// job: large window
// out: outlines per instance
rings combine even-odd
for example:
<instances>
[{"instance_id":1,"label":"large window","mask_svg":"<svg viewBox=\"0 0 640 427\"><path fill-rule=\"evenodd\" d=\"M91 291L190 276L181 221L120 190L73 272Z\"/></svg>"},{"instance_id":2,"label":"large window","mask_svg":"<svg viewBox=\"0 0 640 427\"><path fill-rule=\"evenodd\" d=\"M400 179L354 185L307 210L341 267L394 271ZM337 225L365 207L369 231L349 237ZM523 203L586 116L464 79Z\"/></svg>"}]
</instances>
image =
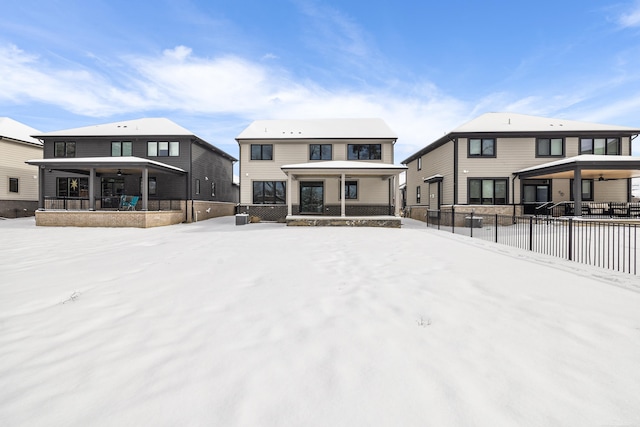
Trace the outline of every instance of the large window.
<instances>
[{"instance_id":1,"label":"large window","mask_svg":"<svg viewBox=\"0 0 640 427\"><path fill-rule=\"evenodd\" d=\"M156 177L149 177L148 180L148 195L150 196L157 195L157 181ZM140 178L139 182L140 194L142 194L142 178Z\"/></svg>"},{"instance_id":2,"label":"large window","mask_svg":"<svg viewBox=\"0 0 640 427\"><path fill-rule=\"evenodd\" d=\"M128 141L111 141L111 156L117 157L118 156L132 156L132 142Z\"/></svg>"},{"instance_id":3,"label":"large window","mask_svg":"<svg viewBox=\"0 0 640 427\"><path fill-rule=\"evenodd\" d=\"M14 193L18 193L19 192L19 188L18 183L19 185L19 179L17 178L9 178L9 191Z\"/></svg>"},{"instance_id":4,"label":"large window","mask_svg":"<svg viewBox=\"0 0 640 427\"><path fill-rule=\"evenodd\" d=\"M76 144L77 143L73 142L58 141L54 143L54 157L76 157Z\"/></svg>"},{"instance_id":5,"label":"large window","mask_svg":"<svg viewBox=\"0 0 640 427\"><path fill-rule=\"evenodd\" d=\"M286 204L286 181L253 181L253 204Z\"/></svg>"},{"instance_id":6,"label":"large window","mask_svg":"<svg viewBox=\"0 0 640 427\"><path fill-rule=\"evenodd\" d=\"M251 144L251 160L273 160L273 144Z\"/></svg>"},{"instance_id":7,"label":"large window","mask_svg":"<svg viewBox=\"0 0 640 427\"><path fill-rule=\"evenodd\" d=\"M88 197L88 178L82 178L70 177L60 178L60 176L57 180L57 197Z\"/></svg>"},{"instance_id":8,"label":"large window","mask_svg":"<svg viewBox=\"0 0 640 427\"><path fill-rule=\"evenodd\" d=\"M176 157L180 155L179 141L148 141L147 154L150 157Z\"/></svg>"},{"instance_id":9,"label":"large window","mask_svg":"<svg viewBox=\"0 0 640 427\"><path fill-rule=\"evenodd\" d=\"M536 157L560 157L564 156L564 138L538 138L536 141Z\"/></svg>"},{"instance_id":10,"label":"large window","mask_svg":"<svg viewBox=\"0 0 640 427\"><path fill-rule=\"evenodd\" d=\"M358 197L358 182L356 181L345 181L345 200L353 199L357 199ZM339 198L341 198L343 194L339 193Z\"/></svg>"},{"instance_id":11,"label":"large window","mask_svg":"<svg viewBox=\"0 0 640 427\"><path fill-rule=\"evenodd\" d=\"M594 179L581 179L582 189L582 196L581 200L586 201L594 201ZM570 200L574 201L574 181L572 178L570 181Z\"/></svg>"},{"instance_id":12,"label":"large window","mask_svg":"<svg viewBox=\"0 0 640 427\"><path fill-rule=\"evenodd\" d=\"M495 139L491 138L470 138L468 141L468 157L496 157L496 144Z\"/></svg>"},{"instance_id":13,"label":"large window","mask_svg":"<svg viewBox=\"0 0 640 427\"><path fill-rule=\"evenodd\" d=\"M332 144L310 144L309 149L309 160L332 160Z\"/></svg>"},{"instance_id":14,"label":"large window","mask_svg":"<svg viewBox=\"0 0 640 427\"><path fill-rule=\"evenodd\" d=\"M621 154L620 145L620 138L580 138L580 154L610 155L617 155Z\"/></svg>"},{"instance_id":15,"label":"large window","mask_svg":"<svg viewBox=\"0 0 640 427\"><path fill-rule=\"evenodd\" d=\"M381 144L348 144L348 160L381 160L382 156L381 148Z\"/></svg>"},{"instance_id":16,"label":"large window","mask_svg":"<svg viewBox=\"0 0 640 427\"><path fill-rule=\"evenodd\" d=\"M469 204L507 205L508 183L507 179L469 179Z\"/></svg>"}]
</instances>

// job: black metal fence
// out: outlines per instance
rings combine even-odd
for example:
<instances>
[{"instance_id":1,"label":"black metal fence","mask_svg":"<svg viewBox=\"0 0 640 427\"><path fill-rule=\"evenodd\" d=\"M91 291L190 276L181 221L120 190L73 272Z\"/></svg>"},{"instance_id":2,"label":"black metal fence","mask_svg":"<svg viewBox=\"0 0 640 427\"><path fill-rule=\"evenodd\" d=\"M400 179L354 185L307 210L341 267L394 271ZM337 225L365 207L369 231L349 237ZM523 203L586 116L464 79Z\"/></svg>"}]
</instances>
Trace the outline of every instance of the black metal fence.
<instances>
[{"instance_id":1,"label":"black metal fence","mask_svg":"<svg viewBox=\"0 0 640 427\"><path fill-rule=\"evenodd\" d=\"M45 210L90 210L89 198L71 197L45 197ZM182 210L185 200L165 200L149 199L147 205L147 211ZM115 197L96 197L96 208L102 210L122 210L121 205L121 200L120 196ZM142 200L139 199L136 206L136 210L140 210L142 205Z\"/></svg>"},{"instance_id":2,"label":"black metal fence","mask_svg":"<svg viewBox=\"0 0 640 427\"><path fill-rule=\"evenodd\" d=\"M589 265L636 275L640 250L637 245L640 223L617 221L587 220L581 219L485 214L463 213L447 211L429 211L426 218L427 226L464 235L539 253L554 256Z\"/></svg>"}]
</instances>

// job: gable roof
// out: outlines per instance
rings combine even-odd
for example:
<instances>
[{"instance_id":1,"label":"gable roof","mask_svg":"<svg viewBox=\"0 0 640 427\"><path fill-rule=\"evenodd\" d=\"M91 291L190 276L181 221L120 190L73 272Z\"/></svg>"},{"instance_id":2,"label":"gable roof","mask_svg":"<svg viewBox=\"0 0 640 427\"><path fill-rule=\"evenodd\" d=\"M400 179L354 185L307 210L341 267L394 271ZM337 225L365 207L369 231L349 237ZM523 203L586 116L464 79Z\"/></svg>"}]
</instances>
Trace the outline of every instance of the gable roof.
<instances>
[{"instance_id":1,"label":"gable roof","mask_svg":"<svg viewBox=\"0 0 640 427\"><path fill-rule=\"evenodd\" d=\"M32 137L31 135L40 131L7 117L0 117L0 139L5 138L34 145L41 146L43 145L41 141Z\"/></svg>"},{"instance_id":2,"label":"gable roof","mask_svg":"<svg viewBox=\"0 0 640 427\"><path fill-rule=\"evenodd\" d=\"M251 139L337 139L341 138L362 139L397 139L397 136L383 120L378 118L339 118L337 119L260 120L255 121L239 134L236 140Z\"/></svg>"},{"instance_id":3,"label":"gable roof","mask_svg":"<svg viewBox=\"0 0 640 427\"><path fill-rule=\"evenodd\" d=\"M603 136L612 135L630 135L640 134L640 129L622 126L610 125L562 119L549 118L515 113L499 113L494 112L483 114L472 120L461 125L437 140L429 144L400 163L405 164L458 137L468 137L490 135L521 137L526 136L577 136L597 133Z\"/></svg>"},{"instance_id":4,"label":"gable roof","mask_svg":"<svg viewBox=\"0 0 640 427\"><path fill-rule=\"evenodd\" d=\"M39 138L56 137L122 137L145 136L190 136L194 137L196 142L205 147L235 162L237 159L220 149L204 140L185 128L166 118L144 118L132 120L123 121L57 131L44 133L37 133L32 136Z\"/></svg>"},{"instance_id":5,"label":"gable roof","mask_svg":"<svg viewBox=\"0 0 640 427\"><path fill-rule=\"evenodd\" d=\"M195 136L192 132L168 119L164 118L144 118L142 119L130 120L90 126L37 134L32 136L39 137L70 137L93 136Z\"/></svg>"}]
</instances>

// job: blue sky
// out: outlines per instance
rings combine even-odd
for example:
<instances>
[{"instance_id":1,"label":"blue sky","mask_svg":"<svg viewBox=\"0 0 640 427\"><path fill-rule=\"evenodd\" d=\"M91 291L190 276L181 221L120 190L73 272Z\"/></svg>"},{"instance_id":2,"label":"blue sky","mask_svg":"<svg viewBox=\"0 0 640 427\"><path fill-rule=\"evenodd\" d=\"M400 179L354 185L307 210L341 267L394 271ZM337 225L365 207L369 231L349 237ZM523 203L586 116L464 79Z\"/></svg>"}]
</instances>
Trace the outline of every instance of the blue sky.
<instances>
[{"instance_id":1,"label":"blue sky","mask_svg":"<svg viewBox=\"0 0 640 427\"><path fill-rule=\"evenodd\" d=\"M511 2L490 0L437 2L433 1L209 0L148 1L112 0L23 0L3 3L0 32L0 116L7 116L45 132L144 117L167 117L236 157L238 149L234 139L252 120L288 118L383 117L399 136L395 154L398 162L445 133L486 111L506 111L640 128L640 1L561 1ZM634 154L640 155L640 143L634 142Z\"/></svg>"}]
</instances>

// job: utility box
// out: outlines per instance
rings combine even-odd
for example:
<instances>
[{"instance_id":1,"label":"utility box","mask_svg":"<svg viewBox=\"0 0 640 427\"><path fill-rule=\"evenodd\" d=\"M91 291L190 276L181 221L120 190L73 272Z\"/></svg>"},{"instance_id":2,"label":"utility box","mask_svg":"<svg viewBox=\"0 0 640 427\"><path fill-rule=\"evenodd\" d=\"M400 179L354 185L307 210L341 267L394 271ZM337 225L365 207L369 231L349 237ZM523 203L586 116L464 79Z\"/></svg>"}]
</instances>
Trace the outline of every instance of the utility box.
<instances>
[{"instance_id":1,"label":"utility box","mask_svg":"<svg viewBox=\"0 0 640 427\"><path fill-rule=\"evenodd\" d=\"M236 221L236 225L244 225L248 224L249 220L249 215L247 214L237 214L235 215Z\"/></svg>"},{"instance_id":2,"label":"utility box","mask_svg":"<svg viewBox=\"0 0 640 427\"><path fill-rule=\"evenodd\" d=\"M482 217L473 216L473 217L468 216L470 217L465 217L465 227L470 228L482 228Z\"/></svg>"}]
</instances>

